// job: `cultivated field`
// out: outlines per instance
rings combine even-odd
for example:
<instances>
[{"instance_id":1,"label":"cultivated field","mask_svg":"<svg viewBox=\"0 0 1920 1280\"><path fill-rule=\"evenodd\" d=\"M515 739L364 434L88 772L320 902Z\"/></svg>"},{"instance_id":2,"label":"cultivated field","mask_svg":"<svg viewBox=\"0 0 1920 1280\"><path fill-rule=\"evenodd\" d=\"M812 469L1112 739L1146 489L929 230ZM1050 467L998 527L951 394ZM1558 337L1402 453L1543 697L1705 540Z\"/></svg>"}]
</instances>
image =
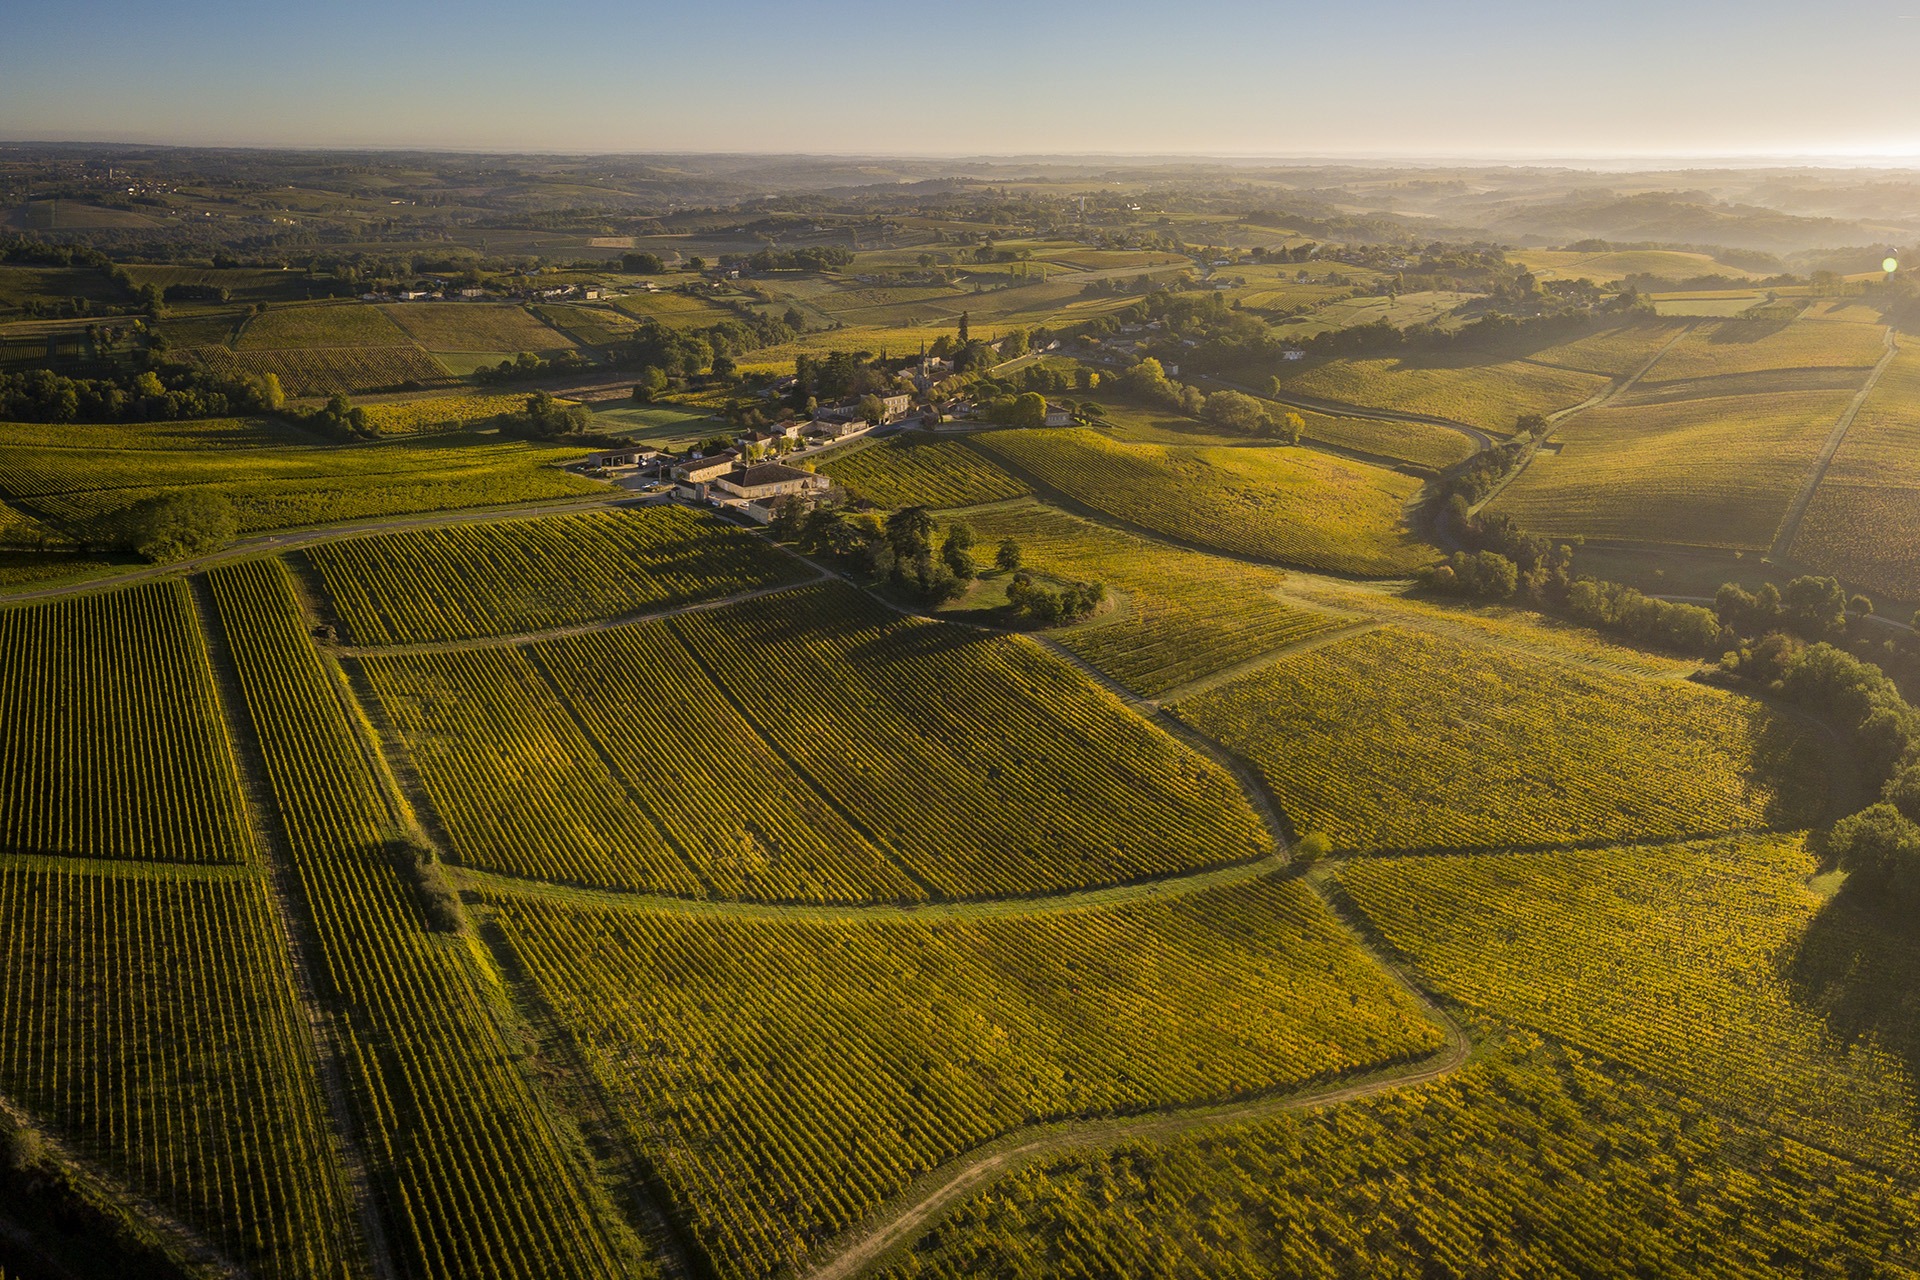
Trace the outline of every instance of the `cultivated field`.
<instances>
[{"instance_id":1,"label":"cultivated field","mask_svg":"<svg viewBox=\"0 0 1920 1280\"><path fill-rule=\"evenodd\" d=\"M398 439L377 445L343 449L314 446L303 433L239 420L84 428L9 426L0 449L0 499L63 529L85 534L134 504L172 488L191 485L217 491L231 500L245 532L400 513L495 505L604 492L602 486L560 470L553 463L577 459L580 451L527 442L490 440L476 435ZM116 467L101 468L98 449L113 448ZM35 442L52 430L65 434L64 442Z\"/></svg>"},{"instance_id":2,"label":"cultivated field","mask_svg":"<svg viewBox=\"0 0 1920 1280\"><path fill-rule=\"evenodd\" d=\"M1778 369L1853 368L1865 372L1882 356L1884 327L1847 320L1804 319L1790 323L1752 320L1729 320L1699 324L1663 355L1643 385L1651 390L1662 383L1684 379L1720 377Z\"/></svg>"},{"instance_id":3,"label":"cultivated field","mask_svg":"<svg viewBox=\"0 0 1920 1280\"><path fill-rule=\"evenodd\" d=\"M994 431L975 437L980 445L1074 501L1159 534L1231 554L1351 573L1382 574L1404 572L1431 556L1403 527L1403 509L1419 484L1405 475L1304 450L1269 447L1187 449L1117 443L1089 430L1077 428L1045 431Z\"/></svg>"},{"instance_id":4,"label":"cultivated field","mask_svg":"<svg viewBox=\"0 0 1920 1280\"><path fill-rule=\"evenodd\" d=\"M402 737L463 862L516 875L678 895L852 901L1029 893L1125 881L1262 855L1270 846L1227 774L1143 722L1029 643L897 618L843 587L820 587L535 650L367 659L364 671ZM835 815L817 840L766 817L765 805ZM669 779L714 786L659 792ZM693 803L707 815L668 812Z\"/></svg>"},{"instance_id":5,"label":"cultivated field","mask_svg":"<svg viewBox=\"0 0 1920 1280\"><path fill-rule=\"evenodd\" d=\"M1031 491L1024 483L1007 474L981 453L956 440L904 434L848 453L835 454L823 461L820 470L848 490L880 506L894 509L917 505L942 508L966 506L1023 496Z\"/></svg>"},{"instance_id":6,"label":"cultivated field","mask_svg":"<svg viewBox=\"0 0 1920 1280\"><path fill-rule=\"evenodd\" d=\"M242 799L234 754L217 700L207 654L184 583L167 582L0 611L0 795L0 851L168 862L244 863L255 860L254 841Z\"/></svg>"},{"instance_id":7,"label":"cultivated field","mask_svg":"<svg viewBox=\"0 0 1920 1280\"><path fill-rule=\"evenodd\" d=\"M1809 825L1821 816L1826 782L1818 731L1775 715L1756 703L1683 683L1637 680L1528 660L1519 655L1395 627L1374 631L1301 654L1177 705L1176 714L1256 763L1298 832L1321 831L1344 851L1449 850L1507 845L1530 846Z\"/></svg>"},{"instance_id":8,"label":"cultivated field","mask_svg":"<svg viewBox=\"0 0 1920 1280\"><path fill-rule=\"evenodd\" d=\"M1285 1085L1434 1049L1439 1038L1404 994L1383 980L1315 899L1294 882L1260 882L1126 907L984 917L761 920L563 904L532 895L488 897L508 941L612 1098L627 1135L664 1180L721 1277L803 1271L814 1249L902 1193L917 1176L1001 1132L1042 1119L1128 1111Z\"/></svg>"},{"instance_id":9,"label":"cultivated field","mask_svg":"<svg viewBox=\"0 0 1920 1280\"><path fill-rule=\"evenodd\" d=\"M1519 360L1452 365L1418 363L1412 358L1380 357L1363 359L1339 359L1312 366L1293 376L1283 375L1287 392L1340 403L1437 416L1501 434L1513 432L1516 417L1530 413L1545 414L1579 403L1604 389L1608 381L1600 375Z\"/></svg>"},{"instance_id":10,"label":"cultivated field","mask_svg":"<svg viewBox=\"0 0 1920 1280\"><path fill-rule=\"evenodd\" d=\"M431 302L387 305L378 308L410 338L432 352L551 351L570 348L573 344L565 335L535 318L523 307L507 304Z\"/></svg>"},{"instance_id":11,"label":"cultivated field","mask_svg":"<svg viewBox=\"0 0 1920 1280\"><path fill-rule=\"evenodd\" d=\"M1556 453L1541 452L1493 504L1493 511L1513 515L1524 528L1549 535L1757 550L1770 545L1792 499L1848 400L1843 390L1681 400L1660 405L1611 405L1579 415L1556 434L1562 445Z\"/></svg>"},{"instance_id":12,"label":"cultivated field","mask_svg":"<svg viewBox=\"0 0 1920 1280\"><path fill-rule=\"evenodd\" d=\"M410 335L394 324L383 308L356 303L276 307L251 318L244 326L235 345L241 351L311 350L316 348L401 347L410 344Z\"/></svg>"},{"instance_id":13,"label":"cultivated field","mask_svg":"<svg viewBox=\"0 0 1920 1280\"><path fill-rule=\"evenodd\" d=\"M1275 570L1241 564L1143 539L1074 517L1051 507L1033 504L968 513L966 519L985 545L1010 537L1021 546L1024 567L1057 580L1104 583L1117 598L1115 608L1083 624L1050 632L1051 637L1093 665L1149 696L1328 630L1341 621L1331 615L1289 607L1274 598L1287 576Z\"/></svg>"},{"instance_id":14,"label":"cultivated field","mask_svg":"<svg viewBox=\"0 0 1920 1280\"><path fill-rule=\"evenodd\" d=\"M363 405L368 424L381 435L407 435L456 430L523 410L529 397L516 394L446 396L397 402Z\"/></svg>"},{"instance_id":15,"label":"cultivated field","mask_svg":"<svg viewBox=\"0 0 1920 1280\"><path fill-rule=\"evenodd\" d=\"M1406 859L1352 864L1339 877L1370 920L1443 993L1512 1025L1524 1026L1716 1107L1824 1149L1884 1166L1911 1168L1916 1154L1910 1069L1884 1044L1847 1035L1819 1011L1841 992L1820 987L1840 974L1852 989L1891 989L1913 970L1910 959L1876 955L1869 926L1838 906L1825 908L1805 883L1816 864L1793 839L1765 838L1635 850L1617 849L1456 859Z\"/></svg>"},{"instance_id":16,"label":"cultivated field","mask_svg":"<svg viewBox=\"0 0 1920 1280\"><path fill-rule=\"evenodd\" d=\"M417 530L321 544L305 552L321 575L334 608L355 644L384 645L451 640L545 629L690 603L797 579L809 573L804 566L718 516L678 506L575 514L528 521Z\"/></svg>"},{"instance_id":17,"label":"cultivated field","mask_svg":"<svg viewBox=\"0 0 1920 1280\"><path fill-rule=\"evenodd\" d=\"M186 1221L227 1254L265 1276L338 1280L359 1273L343 1228L351 1214L333 1139L323 1115L310 1028L297 1002L283 933L262 878L228 873L171 876L41 865L0 855L0 1089L127 1187Z\"/></svg>"},{"instance_id":18,"label":"cultivated field","mask_svg":"<svg viewBox=\"0 0 1920 1280\"><path fill-rule=\"evenodd\" d=\"M360 730L348 719L337 678L314 651L286 569L274 560L255 560L214 572L209 580L248 716L258 738L301 904L315 930L320 984L336 995L348 1015L338 1021L362 1144L382 1205L382 1224L397 1261L411 1274L505 1278L540 1275L612 1277L631 1272L633 1247L602 1194L517 1067L500 1024L498 979L459 938L436 935L388 843L405 828L402 802L382 786Z\"/></svg>"},{"instance_id":19,"label":"cultivated field","mask_svg":"<svg viewBox=\"0 0 1920 1280\"><path fill-rule=\"evenodd\" d=\"M1473 1064L1440 1083L1334 1107L1295 1112L1259 1125L1210 1128L1176 1140L1074 1151L990 1184L952 1211L902 1259L878 1273L890 1280L961 1280L984 1275L1365 1276L1417 1280L1443 1266L1460 1274L1525 1276L1615 1274L1626 1264L1652 1273L1749 1277L1909 1269L1920 1262L1911 1243L1920 1207L1908 1181L1781 1136L1769 1125L1719 1115L1601 1060L1518 1030L1506 1033Z\"/></svg>"}]
</instances>

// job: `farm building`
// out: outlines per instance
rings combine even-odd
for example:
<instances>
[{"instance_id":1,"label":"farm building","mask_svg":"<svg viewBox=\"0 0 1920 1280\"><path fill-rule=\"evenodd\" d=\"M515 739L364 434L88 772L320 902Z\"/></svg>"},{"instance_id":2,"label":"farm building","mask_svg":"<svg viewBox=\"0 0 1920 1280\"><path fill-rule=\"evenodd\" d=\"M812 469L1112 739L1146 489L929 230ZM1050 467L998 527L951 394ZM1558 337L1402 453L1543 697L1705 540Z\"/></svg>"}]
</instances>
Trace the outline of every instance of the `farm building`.
<instances>
[{"instance_id":1,"label":"farm building","mask_svg":"<svg viewBox=\"0 0 1920 1280\"><path fill-rule=\"evenodd\" d=\"M786 495L824 492L832 484L825 476L776 462L767 462L733 470L716 478L713 483L722 492L754 502L763 502Z\"/></svg>"},{"instance_id":2,"label":"farm building","mask_svg":"<svg viewBox=\"0 0 1920 1280\"><path fill-rule=\"evenodd\" d=\"M608 469L620 469L653 465L665 456L660 451L638 444L615 447L593 454L589 460L589 466Z\"/></svg>"},{"instance_id":3,"label":"farm building","mask_svg":"<svg viewBox=\"0 0 1920 1280\"><path fill-rule=\"evenodd\" d=\"M674 465L671 470L673 478L689 485L701 485L711 482L735 467L740 456L736 450L726 450L704 457L690 458Z\"/></svg>"}]
</instances>

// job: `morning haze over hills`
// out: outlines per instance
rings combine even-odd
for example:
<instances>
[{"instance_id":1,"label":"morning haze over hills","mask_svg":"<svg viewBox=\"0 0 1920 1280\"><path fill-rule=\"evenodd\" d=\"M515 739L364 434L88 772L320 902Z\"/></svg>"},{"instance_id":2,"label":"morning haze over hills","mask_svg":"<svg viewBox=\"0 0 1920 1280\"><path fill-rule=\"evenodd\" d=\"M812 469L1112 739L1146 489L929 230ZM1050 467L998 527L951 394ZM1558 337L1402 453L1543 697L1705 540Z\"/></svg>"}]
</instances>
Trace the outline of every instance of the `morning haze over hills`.
<instances>
[{"instance_id":1,"label":"morning haze over hills","mask_svg":"<svg viewBox=\"0 0 1920 1280\"><path fill-rule=\"evenodd\" d=\"M1880 1277L1920 1273L1920 296L1920 104L1899 60L1917 20L1860 5L1479 6L1061 5L933 16L859 3L595 6L247 8L160 9L113 3L8 16L18 62L0 82L0 1280L1023 1277Z\"/></svg>"}]
</instances>

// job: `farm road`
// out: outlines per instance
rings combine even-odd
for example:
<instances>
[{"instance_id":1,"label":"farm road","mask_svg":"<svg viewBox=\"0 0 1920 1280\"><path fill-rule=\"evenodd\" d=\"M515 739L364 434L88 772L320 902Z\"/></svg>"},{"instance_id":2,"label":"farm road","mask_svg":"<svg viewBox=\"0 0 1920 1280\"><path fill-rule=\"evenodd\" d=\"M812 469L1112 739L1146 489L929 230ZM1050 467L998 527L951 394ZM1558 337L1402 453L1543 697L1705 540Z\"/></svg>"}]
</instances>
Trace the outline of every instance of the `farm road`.
<instances>
[{"instance_id":1,"label":"farm road","mask_svg":"<svg viewBox=\"0 0 1920 1280\"><path fill-rule=\"evenodd\" d=\"M1203 374L1194 380L1323 415L1381 421L1431 425L1466 436L1475 446L1476 451L1494 447L1494 438L1482 429L1451 419L1412 412L1372 408L1346 402L1291 394L1274 395L1240 383Z\"/></svg>"},{"instance_id":2,"label":"farm road","mask_svg":"<svg viewBox=\"0 0 1920 1280\"><path fill-rule=\"evenodd\" d=\"M518 632L456 640L385 645L328 644L324 646L336 654L355 657L382 656L400 657L499 648L514 648L591 633L611 630L686 614L714 610L776 594L792 591L824 579L827 575L809 563L816 571L814 576L795 582L785 582L710 599L530 632Z\"/></svg>"},{"instance_id":3,"label":"farm road","mask_svg":"<svg viewBox=\"0 0 1920 1280\"><path fill-rule=\"evenodd\" d=\"M492 507L387 516L257 535L244 538L216 551L185 560L135 567L121 572L43 588L0 593L0 607L105 590L174 575L193 574L231 560L278 552L359 535L468 524L491 523L594 510L630 501L623 490L606 494L504 507Z\"/></svg>"},{"instance_id":4,"label":"farm road","mask_svg":"<svg viewBox=\"0 0 1920 1280\"><path fill-rule=\"evenodd\" d=\"M1445 1041L1438 1051L1405 1067L1385 1070L1359 1080L1222 1105L1177 1109L1144 1116L1064 1124L1035 1135L1002 1140L933 1172L911 1199L891 1211L807 1275L807 1280L850 1280L922 1234L942 1212L995 1177L1049 1156L1080 1149L1140 1141L1168 1141L1199 1130L1253 1123L1293 1112L1316 1110L1440 1080L1468 1063L1472 1044L1466 1032L1399 968L1381 955L1355 926L1333 895L1313 879L1306 881L1359 944L1441 1030Z\"/></svg>"},{"instance_id":5,"label":"farm road","mask_svg":"<svg viewBox=\"0 0 1920 1280\"><path fill-rule=\"evenodd\" d=\"M1810 502L1856 417L1898 351L1896 331L1889 325L1884 335L1885 351L1836 423L1782 523L1769 553L1770 557L1777 560L1787 556Z\"/></svg>"},{"instance_id":6,"label":"farm road","mask_svg":"<svg viewBox=\"0 0 1920 1280\"><path fill-rule=\"evenodd\" d=\"M1526 452L1520 463L1499 480L1489 492L1469 509L1476 514L1488 506L1531 465L1541 444L1566 421L1592 409L1605 406L1637 385L1673 347L1696 326L1688 325L1682 327L1646 361L1623 380L1612 383L1584 401L1546 415L1548 428Z\"/></svg>"}]
</instances>

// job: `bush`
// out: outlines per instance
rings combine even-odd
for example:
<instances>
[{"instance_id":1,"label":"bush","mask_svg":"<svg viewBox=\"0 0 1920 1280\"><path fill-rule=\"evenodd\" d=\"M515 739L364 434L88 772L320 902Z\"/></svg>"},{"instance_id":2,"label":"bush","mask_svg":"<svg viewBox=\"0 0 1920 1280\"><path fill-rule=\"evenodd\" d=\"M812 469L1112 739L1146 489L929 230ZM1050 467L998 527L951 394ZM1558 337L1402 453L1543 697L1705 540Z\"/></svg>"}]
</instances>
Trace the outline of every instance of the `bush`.
<instances>
[{"instance_id":1,"label":"bush","mask_svg":"<svg viewBox=\"0 0 1920 1280\"><path fill-rule=\"evenodd\" d=\"M0 1116L0 1168L11 1174L23 1174L31 1172L45 1165L48 1155L45 1141L37 1131L27 1126L14 1124L4 1116Z\"/></svg>"},{"instance_id":2,"label":"bush","mask_svg":"<svg viewBox=\"0 0 1920 1280\"><path fill-rule=\"evenodd\" d=\"M1294 845L1292 851L1292 860L1302 866L1311 866L1332 852L1332 842L1325 834L1318 832L1310 832L1301 837Z\"/></svg>"},{"instance_id":3,"label":"bush","mask_svg":"<svg viewBox=\"0 0 1920 1280\"><path fill-rule=\"evenodd\" d=\"M413 887L422 912L431 928L439 932L459 932L462 925L462 916L457 895L447 881L442 867L432 849L410 835L389 837L386 847L387 854L401 874Z\"/></svg>"}]
</instances>

